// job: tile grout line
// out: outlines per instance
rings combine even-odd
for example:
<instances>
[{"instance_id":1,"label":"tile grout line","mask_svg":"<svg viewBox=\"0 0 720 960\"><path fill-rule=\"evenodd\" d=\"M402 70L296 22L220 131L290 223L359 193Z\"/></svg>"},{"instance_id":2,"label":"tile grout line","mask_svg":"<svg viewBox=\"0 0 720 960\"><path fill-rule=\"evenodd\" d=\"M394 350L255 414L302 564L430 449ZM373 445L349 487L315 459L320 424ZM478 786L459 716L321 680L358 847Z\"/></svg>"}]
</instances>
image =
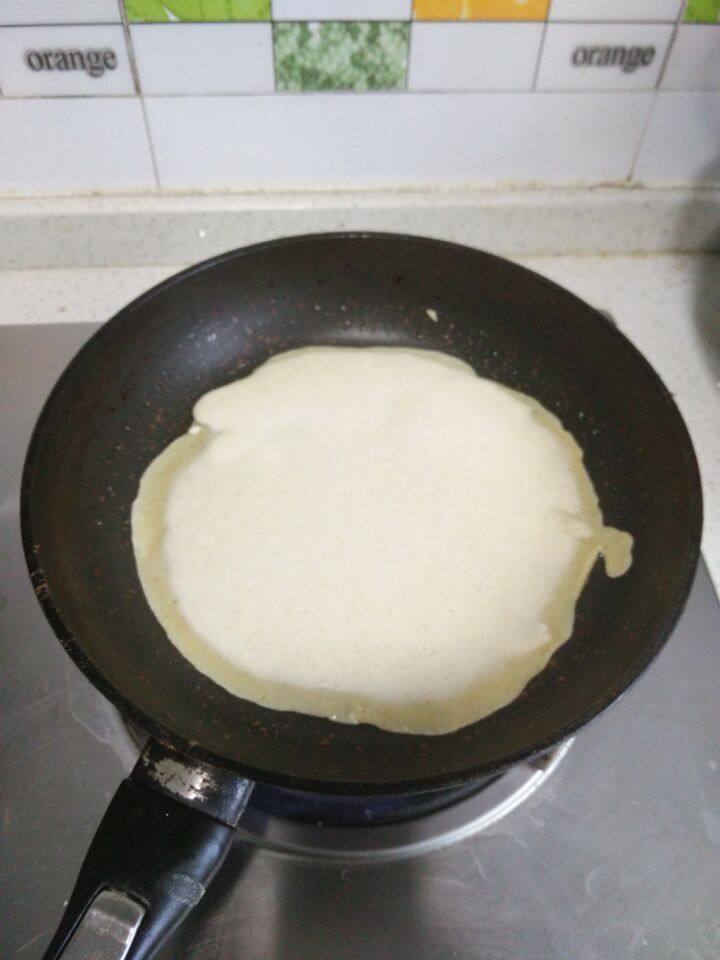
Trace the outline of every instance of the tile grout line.
<instances>
[{"instance_id":1,"label":"tile grout line","mask_svg":"<svg viewBox=\"0 0 720 960\"><path fill-rule=\"evenodd\" d=\"M653 91L653 97L636 146L626 182L632 183L635 179L637 167L648 129L658 101L661 83L674 46L675 39L684 15L686 6L685 0L683 0L676 16L666 54Z\"/></svg>"},{"instance_id":2,"label":"tile grout line","mask_svg":"<svg viewBox=\"0 0 720 960\"><path fill-rule=\"evenodd\" d=\"M487 17L468 20L457 18L392 18L384 17L364 18L360 16L350 18L324 17L311 18L298 16L293 18L269 19L240 19L230 20L208 19L185 19L170 23L166 21L134 21L138 26L166 28L170 26L199 25L203 24L222 25L231 24L240 26L249 24L286 23L337 23L341 24L364 23L400 23L413 22L421 24L511 24L549 24L548 18L520 18L506 19L495 17ZM552 24L587 24L635 25L674 24L677 19L662 19L637 17L630 20L619 20L603 18L575 20L566 18L552 20ZM79 21L70 23L64 22L51 22L20 24L0 24L3 29L32 26L39 27L61 26L68 27L110 25L117 25L117 21ZM706 23L697 23L702 26L717 26L714 22Z\"/></svg>"},{"instance_id":3,"label":"tile grout line","mask_svg":"<svg viewBox=\"0 0 720 960\"><path fill-rule=\"evenodd\" d=\"M275 45L275 30L276 22L273 17L273 0L270 0L270 5L269 12L270 16L269 23L271 46L272 66L273 79L272 92L273 96L278 93L278 80L276 56Z\"/></svg>"},{"instance_id":4,"label":"tile grout line","mask_svg":"<svg viewBox=\"0 0 720 960\"><path fill-rule=\"evenodd\" d=\"M399 88L360 90L351 89L258 91L162 93L146 94L140 100L178 99L269 98L297 97L302 99L344 97L361 97L369 99L378 99L385 96L405 95L414 97L437 96L459 96L463 97L519 95L574 97L584 95L611 97L623 97L656 92L654 88L636 88L628 90L591 88L585 89L556 87L537 90L525 87L449 88L438 87L406 90ZM96 99L106 99L119 100L136 98L137 93L114 93L100 94L86 93L64 94L5 95L1 99L17 101ZM707 92L715 92L715 88L698 88Z\"/></svg>"},{"instance_id":5,"label":"tile grout line","mask_svg":"<svg viewBox=\"0 0 720 960\"><path fill-rule=\"evenodd\" d=\"M536 92L536 86L539 75L546 34L550 18L552 0L549 0L540 41L536 63L531 88L531 92Z\"/></svg>"},{"instance_id":6,"label":"tile grout line","mask_svg":"<svg viewBox=\"0 0 720 960\"><path fill-rule=\"evenodd\" d=\"M146 106L144 97L140 95L139 99L145 127L154 175L157 189L161 189L161 186L158 167L152 135L147 114Z\"/></svg>"},{"instance_id":7,"label":"tile grout line","mask_svg":"<svg viewBox=\"0 0 720 960\"><path fill-rule=\"evenodd\" d=\"M408 21L408 40L406 64L406 71L404 92L410 92L410 75L412 52L413 28L413 7L411 2L410 9L410 17Z\"/></svg>"},{"instance_id":8,"label":"tile grout line","mask_svg":"<svg viewBox=\"0 0 720 960\"><path fill-rule=\"evenodd\" d=\"M298 17L293 19L283 18L278 20L268 19L219 20L213 19L199 20L187 19L172 24L165 21L137 21L137 25L148 27L160 27L209 24L216 25L232 24L237 25L277 23L306 23L310 22L327 23L351 23L355 22L384 23L411 22L405 19L372 18L363 20L362 17L337 19L338 18L317 18L310 20ZM659 19L638 17L631 20L618 20L603 18L575 20L565 18L552 20L552 24L589 25L675 25L678 19ZM487 18L471 20L440 18L429 19L423 18L413 19L413 22L429 24L489 24L494 23L513 24L525 24L550 23L549 19L542 20L535 18L509 20L498 18ZM70 28L92 26L119 26L118 21L101 20L67 22L59 21L33 23L0 23L0 29L23 29L29 27L66 27ZM713 21L688 21L685 26L718 27L720 23Z\"/></svg>"},{"instance_id":9,"label":"tile grout line","mask_svg":"<svg viewBox=\"0 0 720 960\"><path fill-rule=\"evenodd\" d=\"M129 23L125 7L124 0L117 0L119 8L129 61L136 93L140 106L146 134L156 188L161 189L158 166L144 98L142 92Z\"/></svg>"},{"instance_id":10,"label":"tile grout line","mask_svg":"<svg viewBox=\"0 0 720 960\"><path fill-rule=\"evenodd\" d=\"M135 94L139 96L141 92L136 61L133 48L124 0L116 0L121 18L121 25L123 30L131 73L135 90Z\"/></svg>"},{"instance_id":11,"label":"tile grout line","mask_svg":"<svg viewBox=\"0 0 720 960\"><path fill-rule=\"evenodd\" d=\"M658 94L657 87L652 92L652 97L645 120L643 124L637 144L632 157L628 174L625 180L626 185L635 182L635 172L648 128L650 124L657 100Z\"/></svg>"},{"instance_id":12,"label":"tile grout line","mask_svg":"<svg viewBox=\"0 0 720 960\"><path fill-rule=\"evenodd\" d=\"M675 21L665 57L661 66L656 85L656 90L659 90L666 71L678 31L681 24L685 9L685 4L683 1Z\"/></svg>"}]
</instances>

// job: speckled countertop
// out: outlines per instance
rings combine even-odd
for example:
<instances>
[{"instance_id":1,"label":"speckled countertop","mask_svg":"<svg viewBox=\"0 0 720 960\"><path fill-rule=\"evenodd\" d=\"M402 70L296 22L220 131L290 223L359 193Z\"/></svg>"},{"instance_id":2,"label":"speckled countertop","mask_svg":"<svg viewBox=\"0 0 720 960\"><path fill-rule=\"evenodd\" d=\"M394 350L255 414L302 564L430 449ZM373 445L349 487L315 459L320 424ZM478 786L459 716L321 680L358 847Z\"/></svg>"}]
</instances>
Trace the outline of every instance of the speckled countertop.
<instances>
[{"instance_id":1,"label":"speckled countertop","mask_svg":"<svg viewBox=\"0 0 720 960\"><path fill-rule=\"evenodd\" d=\"M620 329L629 336L653 364L672 391L690 429L701 466L705 499L705 523L703 551L716 588L720 593L720 257L708 255L676 255L641 255L520 257L519 262L567 287L589 302L612 313ZM139 293L178 270L180 266L24 270L0 272L0 324L23 324L102 321Z\"/></svg>"}]
</instances>

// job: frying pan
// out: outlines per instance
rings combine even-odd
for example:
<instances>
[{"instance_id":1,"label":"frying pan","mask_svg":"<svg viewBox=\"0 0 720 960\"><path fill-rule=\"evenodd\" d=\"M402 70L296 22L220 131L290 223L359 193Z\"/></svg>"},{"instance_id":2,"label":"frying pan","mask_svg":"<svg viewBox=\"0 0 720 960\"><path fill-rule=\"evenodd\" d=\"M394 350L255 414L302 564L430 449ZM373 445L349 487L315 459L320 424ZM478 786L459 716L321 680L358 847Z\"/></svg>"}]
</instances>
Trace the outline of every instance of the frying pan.
<instances>
[{"instance_id":1,"label":"frying pan","mask_svg":"<svg viewBox=\"0 0 720 960\"><path fill-rule=\"evenodd\" d=\"M79 352L55 386L38 420L27 457L22 488L22 524L27 563L38 599L65 649L99 690L152 737L132 774L121 785L96 835L47 958L84 956L101 943L104 957L148 958L197 902L226 852L254 781L324 794L375 795L431 791L488 777L561 741L611 704L648 665L668 636L683 606L698 560L702 512L698 469L686 428L670 395L645 359L607 319L564 289L514 264L459 245L414 237L378 234L326 234L275 241L217 256L160 284L120 311ZM411 736L268 709L235 697L195 670L168 641L144 599L133 559L129 520L140 477L152 458L190 426L193 403L206 391L239 377L280 351L312 344L399 345L441 350L466 360L481 374L534 396L559 417L581 445L608 524L630 531L635 538L634 563L625 577L610 581L596 564L581 597L572 638L513 704L477 723L443 736Z\"/></svg>"}]
</instances>

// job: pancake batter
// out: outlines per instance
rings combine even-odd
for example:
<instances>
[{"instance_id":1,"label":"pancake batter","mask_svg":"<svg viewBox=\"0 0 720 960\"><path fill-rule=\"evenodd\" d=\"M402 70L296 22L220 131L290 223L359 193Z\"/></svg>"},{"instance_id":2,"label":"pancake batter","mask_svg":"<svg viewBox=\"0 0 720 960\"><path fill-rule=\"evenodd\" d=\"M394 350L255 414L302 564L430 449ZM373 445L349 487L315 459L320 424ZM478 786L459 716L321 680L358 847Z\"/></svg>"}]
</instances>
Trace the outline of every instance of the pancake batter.
<instances>
[{"instance_id":1,"label":"pancake batter","mask_svg":"<svg viewBox=\"0 0 720 960\"><path fill-rule=\"evenodd\" d=\"M348 723L369 722L388 730L430 734L446 733L479 719L511 702L571 634L576 601L597 555L603 554L608 575L619 576L630 566L631 536L604 526L597 498L577 445L555 417L529 397L477 376L468 365L439 353L399 348L313 347L278 355L245 378L208 393L196 403L192 430L175 441L146 469L132 513L133 543L141 582L151 607L173 643L195 667L234 694L277 709L299 711Z\"/></svg>"}]
</instances>

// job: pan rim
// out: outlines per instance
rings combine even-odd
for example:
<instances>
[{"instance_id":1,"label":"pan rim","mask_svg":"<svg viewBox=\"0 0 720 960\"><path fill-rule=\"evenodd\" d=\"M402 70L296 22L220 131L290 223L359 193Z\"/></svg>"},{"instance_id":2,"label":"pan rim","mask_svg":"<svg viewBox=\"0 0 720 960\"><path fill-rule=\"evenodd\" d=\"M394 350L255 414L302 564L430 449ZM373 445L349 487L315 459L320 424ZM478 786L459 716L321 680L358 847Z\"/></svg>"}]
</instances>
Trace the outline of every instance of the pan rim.
<instances>
[{"instance_id":1,"label":"pan rim","mask_svg":"<svg viewBox=\"0 0 720 960\"><path fill-rule=\"evenodd\" d=\"M68 655L96 688L126 717L134 721L154 738L199 759L248 778L298 790L347 795L371 795L423 792L455 785L497 774L516 764L543 753L593 720L621 697L645 671L668 640L682 612L696 574L699 559L703 517L700 473L692 441L678 406L659 375L635 345L599 311L568 290L529 269L497 255L462 244L415 235L370 231L340 231L298 235L266 241L218 254L172 275L139 295L100 327L69 362L50 392L37 419L27 451L21 482L21 531L25 559L36 596L52 628ZM33 528L31 499L45 423L78 364L121 324L125 324L142 305L195 274L201 273L226 261L251 256L266 249L307 243L373 240L439 245L509 266L572 299L594 322L613 331L653 380L663 404L679 426L679 445L693 496L688 505L692 525L688 532L685 555L676 559L679 569L685 567L685 575L679 582L674 605L658 633L610 690L568 724L529 746L507 754L495 763L474 764L462 769L393 781L335 780L300 777L253 766L215 752L182 737L128 700L96 667L62 617L37 555ZM394 734L406 738L413 734Z\"/></svg>"}]
</instances>

